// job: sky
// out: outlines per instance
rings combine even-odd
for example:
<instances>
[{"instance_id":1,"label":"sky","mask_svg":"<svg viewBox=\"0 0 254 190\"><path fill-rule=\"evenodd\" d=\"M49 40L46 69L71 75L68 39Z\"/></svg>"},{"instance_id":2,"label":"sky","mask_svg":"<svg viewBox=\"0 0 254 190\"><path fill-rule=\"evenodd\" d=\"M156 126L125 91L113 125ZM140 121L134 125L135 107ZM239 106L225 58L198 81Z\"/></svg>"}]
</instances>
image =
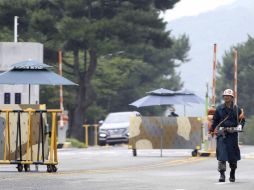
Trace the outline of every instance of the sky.
<instances>
[{"instance_id":1,"label":"sky","mask_svg":"<svg viewBox=\"0 0 254 190\"><path fill-rule=\"evenodd\" d=\"M172 21L182 18L182 17L197 16L200 14L215 10L216 9L221 7L224 6L232 4L239 0L179 0L181 1L176 4L175 4L174 8L167 11L163 14L160 16L165 19L163 20L169 23ZM204 105L193 105L193 106L186 108L186 114L195 116L199 115L203 115L205 113L204 110L205 110ZM180 115L184 115L185 110L183 106L179 105L175 105L175 107L177 111ZM184 88L186 88L186 81L182 80L185 84Z\"/></svg>"},{"instance_id":2,"label":"sky","mask_svg":"<svg viewBox=\"0 0 254 190\"><path fill-rule=\"evenodd\" d=\"M211 11L222 6L231 4L238 0L179 0L181 1L176 4L175 4L174 8L167 11L161 16L165 18L163 19L168 22L183 17L191 16L195 16L205 12Z\"/></svg>"}]
</instances>

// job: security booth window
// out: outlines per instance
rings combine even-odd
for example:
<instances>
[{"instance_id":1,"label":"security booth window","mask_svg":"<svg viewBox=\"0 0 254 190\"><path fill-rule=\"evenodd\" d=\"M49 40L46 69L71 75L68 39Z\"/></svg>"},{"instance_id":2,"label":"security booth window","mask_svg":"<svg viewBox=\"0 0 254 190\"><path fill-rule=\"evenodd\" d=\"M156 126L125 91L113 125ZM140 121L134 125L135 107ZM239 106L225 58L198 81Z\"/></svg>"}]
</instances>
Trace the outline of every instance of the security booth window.
<instances>
[{"instance_id":1,"label":"security booth window","mask_svg":"<svg viewBox=\"0 0 254 190\"><path fill-rule=\"evenodd\" d=\"M10 104L10 100L11 102L10 97L10 93L4 93L4 104Z\"/></svg>"},{"instance_id":2,"label":"security booth window","mask_svg":"<svg viewBox=\"0 0 254 190\"><path fill-rule=\"evenodd\" d=\"M21 93L15 93L15 104L21 104Z\"/></svg>"}]
</instances>

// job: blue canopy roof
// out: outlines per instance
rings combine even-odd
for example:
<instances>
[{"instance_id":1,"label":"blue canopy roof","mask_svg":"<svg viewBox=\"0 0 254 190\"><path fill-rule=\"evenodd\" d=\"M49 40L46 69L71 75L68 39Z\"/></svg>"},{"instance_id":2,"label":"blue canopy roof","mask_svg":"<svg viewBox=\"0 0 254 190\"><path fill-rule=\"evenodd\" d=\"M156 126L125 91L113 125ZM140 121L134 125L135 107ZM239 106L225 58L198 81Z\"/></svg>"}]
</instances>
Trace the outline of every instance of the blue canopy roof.
<instances>
[{"instance_id":1,"label":"blue canopy roof","mask_svg":"<svg viewBox=\"0 0 254 190\"><path fill-rule=\"evenodd\" d=\"M2 73L0 75L0 84L4 84L15 85L21 84L40 85L78 85L73 82L47 69L51 67L51 66L32 60L27 60L29 61L25 61L14 64L10 70Z\"/></svg>"},{"instance_id":2,"label":"blue canopy roof","mask_svg":"<svg viewBox=\"0 0 254 190\"><path fill-rule=\"evenodd\" d=\"M150 94L146 96L135 101L128 105L131 105L137 107L153 106L160 105L172 105L176 104L181 105L190 105L191 103L198 104L203 104L205 101L201 98L193 93L193 92L188 90L174 91L169 90L161 88L153 91L147 92Z\"/></svg>"}]
</instances>

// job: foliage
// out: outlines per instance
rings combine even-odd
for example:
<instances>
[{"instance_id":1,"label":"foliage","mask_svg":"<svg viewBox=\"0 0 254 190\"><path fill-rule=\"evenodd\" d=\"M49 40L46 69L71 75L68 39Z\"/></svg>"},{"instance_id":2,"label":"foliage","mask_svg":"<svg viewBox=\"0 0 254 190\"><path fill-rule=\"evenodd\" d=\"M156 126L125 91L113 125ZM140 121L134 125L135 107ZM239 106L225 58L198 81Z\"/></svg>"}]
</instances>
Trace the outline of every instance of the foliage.
<instances>
[{"instance_id":1,"label":"foliage","mask_svg":"<svg viewBox=\"0 0 254 190\"><path fill-rule=\"evenodd\" d=\"M244 128L244 132L240 134L240 141L244 143L242 144L253 145L254 145L254 137L253 139L254 133L254 115L251 116L251 118L250 116L248 120L247 118L246 125Z\"/></svg>"},{"instance_id":2,"label":"foliage","mask_svg":"<svg viewBox=\"0 0 254 190\"><path fill-rule=\"evenodd\" d=\"M245 43L239 44L227 51L223 57L223 63L219 67L219 76L217 86L218 86L217 91L217 97L221 97L221 95L224 89L229 88L234 89L234 61L233 50L236 49L238 53L238 104L244 108L245 115L249 116L254 114L254 106L249 106L254 104L253 94L254 92L254 80L252 79L254 71L254 51L253 53L254 45L254 40L250 35Z\"/></svg>"},{"instance_id":3,"label":"foliage","mask_svg":"<svg viewBox=\"0 0 254 190\"><path fill-rule=\"evenodd\" d=\"M71 121L70 135L82 139L82 124L86 120L93 122L97 121L107 113L111 111L118 111L130 109L127 104L144 95L146 91L161 87L168 88L173 90L180 89L182 85L179 74L175 72L175 67L187 60L187 53L190 47L187 36L181 36L177 39L170 37L170 32L165 30L167 25L159 16L160 12L172 8L178 0L122 0L77 0L73 1L65 0L1 0L0 5L0 40L11 40L14 16L19 16L19 41L36 41L44 44L44 62L53 65L57 62L57 49L63 49L63 67L64 75L80 85L76 87L64 87L65 108L69 110ZM41 102L50 106L58 106L58 91L49 87L43 87L41 93Z\"/></svg>"}]
</instances>

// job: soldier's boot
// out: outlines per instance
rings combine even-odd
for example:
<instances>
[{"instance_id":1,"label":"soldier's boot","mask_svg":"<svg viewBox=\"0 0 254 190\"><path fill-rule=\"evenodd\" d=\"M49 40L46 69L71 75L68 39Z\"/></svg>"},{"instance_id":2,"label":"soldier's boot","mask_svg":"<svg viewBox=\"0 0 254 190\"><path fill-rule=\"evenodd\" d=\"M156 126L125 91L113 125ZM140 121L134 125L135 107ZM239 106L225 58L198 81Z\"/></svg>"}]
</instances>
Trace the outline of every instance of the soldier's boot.
<instances>
[{"instance_id":1,"label":"soldier's boot","mask_svg":"<svg viewBox=\"0 0 254 190\"><path fill-rule=\"evenodd\" d=\"M230 162L229 164L230 168L231 168L229 181L231 182L235 182L235 172L237 168L237 162Z\"/></svg>"},{"instance_id":2,"label":"soldier's boot","mask_svg":"<svg viewBox=\"0 0 254 190\"><path fill-rule=\"evenodd\" d=\"M231 169L230 174L229 182L230 181L231 182L235 182L235 169Z\"/></svg>"},{"instance_id":3,"label":"soldier's boot","mask_svg":"<svg viewBox=\"0 0 254 190\"><path fill-rule=\"evenodd\" d=\"M226 166L226 162L224 161L218 161L218 170L220 173L219 183L220 182L225 182L225 176Z\"/></svg>"},{"instance_id":4,"label":"soldier's boot","mask_svg":"<svg viewBox=\"0 0 254 190\"><path fill-rule=\"evenodd\" d=\"M225 182L225 172L224 171L220 171L220 175L219 182Z\"/></svg>"}]
</instances>

